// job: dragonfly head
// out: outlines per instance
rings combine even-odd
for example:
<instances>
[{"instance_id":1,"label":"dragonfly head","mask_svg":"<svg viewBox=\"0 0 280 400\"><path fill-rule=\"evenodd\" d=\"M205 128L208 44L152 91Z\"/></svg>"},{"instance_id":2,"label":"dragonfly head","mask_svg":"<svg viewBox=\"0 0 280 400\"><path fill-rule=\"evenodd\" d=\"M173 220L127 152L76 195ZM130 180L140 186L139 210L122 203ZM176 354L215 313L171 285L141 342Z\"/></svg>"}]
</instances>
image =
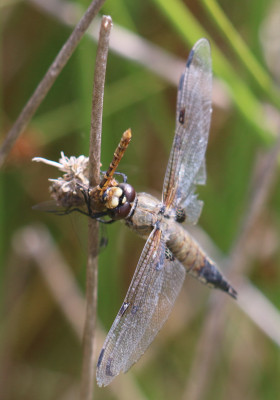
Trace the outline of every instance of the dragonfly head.
<instances>
[{"instance_id":1,"label":"dragonfly head","mask_svg":"<svg viewBox=\"0 0 280 400\"><path fill-rule=\"evenodd\" d=\"M114 220L122 219L126 218L129 214L131 210L132 205L131 204L134 200L136 195L135 190L130 184L126 183L122 183L114 187L110 187L105 191L103 196L103 200L107 209L108 215Z\"/></svg>"}]
</instances>

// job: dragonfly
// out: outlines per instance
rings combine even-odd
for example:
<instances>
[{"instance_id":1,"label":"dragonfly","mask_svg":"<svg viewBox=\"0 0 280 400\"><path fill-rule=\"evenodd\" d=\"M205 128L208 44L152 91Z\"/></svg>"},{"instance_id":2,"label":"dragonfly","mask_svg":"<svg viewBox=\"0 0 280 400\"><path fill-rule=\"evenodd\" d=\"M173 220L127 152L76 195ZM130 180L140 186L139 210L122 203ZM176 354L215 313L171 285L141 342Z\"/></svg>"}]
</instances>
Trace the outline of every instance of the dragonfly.
<instances>
[{"instance_id":1,"label":"dragonfly","mask_svg":"<svg viewBox=\"0 0 280 400\"><path fill-rule=\"evenodd\" d=\"M189 54L184 71L179 82L176 111L176 124L174 140L165 175L161 201L147 193L138 193L132 203L131 209L124 219L125 225L147 240L146 241L125 299L114 321L103 346L98 360L96 377L99 386L106 386L121 372L126 372L144 353L166 321L183 284L186 272L208 286L221 289L236 299L237 293L224 277L215 264L205 253L185 228L186 223L196 224L204 204L197 197L195 190L197 185L206 184L205 155L209 133L212 109L212 71L210 46L208 40L203 38L196 43Z\"/></svg>"},{"instance_id":2,"label":"dragonfly","mask_svg":"<svg viewBox=\"0 0 280 400\"><path fill-rule=\"evenodd\" d=\"M120 183L115 179L116 169L131 139L131 130L126 130L114 154L113 160L97 187L89 188L87 176L88 160L84 159L66 159L62 153L61 164L39 158L34 159L56 166L65 172L64 181L54 180L52 190L56 202L67 208L62 213L77 211L108 224L121 219L127 227L146 240L127 293L118 313L106 338L98 359L96 377L98 386L107 386L120 372L127 372L139 359L144 353L166 321L182 287L186 274L190 275L209 287L220 289L236 299L238 294L221 272L187 230L187 224L196 224L202 210L203 202L197 198L196 185L205 185L206 179L205 154L207 146L212 112L212 67L210 45L207 39L203 38L196 42L189 55L179 83L177 98L175 135L165 175L161 200L147 193L137 193L122 173L124 182Z\"/></svg>"}]
</instances>

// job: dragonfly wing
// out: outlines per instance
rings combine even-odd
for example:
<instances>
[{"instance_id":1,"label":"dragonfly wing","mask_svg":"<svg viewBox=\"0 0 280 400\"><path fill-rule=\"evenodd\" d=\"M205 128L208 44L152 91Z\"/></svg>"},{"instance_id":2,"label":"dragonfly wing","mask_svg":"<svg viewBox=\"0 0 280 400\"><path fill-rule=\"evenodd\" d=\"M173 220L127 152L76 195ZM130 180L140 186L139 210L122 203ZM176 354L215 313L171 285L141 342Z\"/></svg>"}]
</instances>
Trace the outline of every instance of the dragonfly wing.
<instances>
[{"instance_id":1,"label":"dragonfly wing","mask_svg":"<svg viewBox=\"0 0 280 400\"><path fill-rule=\"evenodd\" d=\"M204 185L206 182L206 167L205 158L204 158L201 164L199 169L198 170L193 182L194 185Z\"/></svg>"},{"instance_id":2,"label":"dragonfly wing","mask_svg":"<svg viewBox=\"0 0 280 400\"><path fill-rule=\"evenodd\" d=\"M180 291L184 281L186 273L185 268L175 259L172 261L165 260L163 268L162 288L159 294L157 304L151 317L150 322L147 326L145 331L135 350L131 355L130 359L126 366L127 371L133 364L137 362L140 357L146 350L166 321L173 307L173 305Z\"/></svg>"},{"instance_id":3,"label":"dragonfly wing","mask_svg":"<svg viewBox=\"0 0 280 400\"><path fill-rule=\"evenodd\" d=\"M211 105L212 87L212 72L210 48L209 42L205 39L200 39L195 45L192 50L187 61L185 70L181 78L178 91L176 114L176 131L165 177L163 191L163 200L168 207L175 206L181 207L186 203L186 199L193 190L193 185L204 183L206 179L204 159L207 145L212 111Z\"/></svg>"},{"instance_id":4,"label":"dragonfly wing","mask_svg":"<svg viewBox=\"0 0 280 400\"><path fill-rule=\"evenodd\" d=\"M196 185L201 185L205 184L206 180L206 173L205 160L203 160L202 164L198 171L190 190L188 195L185 200L180 203L180 207L185 210L186 217L185 222L188 224L196 224L200 216L203 206L203 201L198 199L196 192L195 194L196 189Z\"/></svg>"},{"instance_id":5,"label":"dragonfly wing","mask_svg":"<svg viewBox=\"0 0 280 400\"><path fill-rule=\"evenodd\" d=\"M168 317L171 310L184 281L185 274L185 270L177 260L172 260L166 256L166 246L159 229L155 228L150 235L144 247L130 286L123 304L108 334L98 360L97 371L97 382L99 386L105 386L109 384L115 376L121 372L125 372L140 358L154 338Z\"/></svg>"},{"instance_id":6,"label":"dragonfly wing","mask_svg":"<svg viewBox=\"0 0 280 400\"><path fill-rule=\"evenodd\" d=\"M188 196L184 203L180 204L180 208L181 206L185 211L186 216L185 223L195 225L197 222L200 216L203 206L203 201L198 199L194 188L193 190Z\"/></svg>"},{"instance_id":7,"label":"dragonfly wing","mask_svg":"<svg viewBox=\"0 0 280 400\"><path fill-rule=\"evenodd\" d=\"M57 214L61 214L65 213L66 208L62 206L59 206L55 200L48 200L32 206L32 209L38 211L42 211Z\"/></svg>"}]
</instances>

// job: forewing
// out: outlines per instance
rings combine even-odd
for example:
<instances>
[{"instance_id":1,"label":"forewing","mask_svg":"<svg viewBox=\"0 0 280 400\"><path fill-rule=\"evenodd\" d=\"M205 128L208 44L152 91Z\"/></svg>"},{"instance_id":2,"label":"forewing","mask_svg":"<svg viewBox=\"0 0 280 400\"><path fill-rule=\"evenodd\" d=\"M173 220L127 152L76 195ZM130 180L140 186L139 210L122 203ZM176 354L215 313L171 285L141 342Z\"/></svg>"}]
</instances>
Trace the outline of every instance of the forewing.
<instances>
[{"instance_id":1,"label":"forewing","mask_svg":"<svg viewBox=\"0 0 280 400\"><path fill-rule=\"evenodd\" d=\"M186 207L187 202L187 198L193 191L194 185L204 183L206 178L204 160L207 145L211 119L212 73L210 47L209 42L205 39L200 39L194 46L190 53L187 61L185 70L180 80L177 97L176 118L176 131L164 181L163 194L163 200L168 207Z\"/></svg>"},{"instance_id":2,"label":"forewing","mask_svg":"<svg viewBox=\"0 0 280 400\"><path fill-rule=\"evenodd\" d=\"M121 372L125 372L140 358L154 338L166 320L170 312L184 281L185 274L185 270L178 261L166 258L165 249L165 244L159 229L155 228L149 237L143 250L130 286L123 304L108 334L98 360L97 371L97 382L99 386L105 386L109 384L115 376Z\"/></svg>"}]
</instances>

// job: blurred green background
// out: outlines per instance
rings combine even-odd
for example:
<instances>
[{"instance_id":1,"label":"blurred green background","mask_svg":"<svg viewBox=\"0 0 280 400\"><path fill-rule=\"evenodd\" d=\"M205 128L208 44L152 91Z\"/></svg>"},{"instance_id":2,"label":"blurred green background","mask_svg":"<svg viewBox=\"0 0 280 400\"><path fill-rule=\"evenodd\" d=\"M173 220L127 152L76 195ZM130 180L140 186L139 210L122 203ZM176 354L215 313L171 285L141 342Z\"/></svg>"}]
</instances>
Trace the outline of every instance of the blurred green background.
<instances>
[{"instance_id":1,"label":"blurred green background","mask_svg":"<svg viewBox=\"0 0 280 400\"><path fill-rule=\"evenodd\" d=\"M280 6L278 1L198 1L162 0L144 1L108 0L99 14L111 14L114 25L112 36L121 27L128 29L127 42L115 40L119 53L109 51L106 79L101 160L106 170L123 131L130 127L134 136L120 167L137 191L145 191L160 196L164 174L173 137L175 121L176 85L180 71L168 71L166 80L153 70L153 59L143 51L152 43L168 53L171 61L182 60L182 70L191 46L201 37L207 37L211 43L215 81L213 91L213 115L207 155L207 185L198 191L205 204L199 224L224 255L228 255L239 234L241 224L250 209L252 191L258 190L258 179L252 180L257 165L260 176L266 171L259 159L273 148L279 130L280 82ZM35 155L58 161L62 150L66 156L88 154L92 88L96 43L89 36L85 36L38 110L25 132L18 140L1 172L0 191L1 338L0 351L0 399L77 399L81 366L81 336L87 248L87 219L80 216L60 217L32 210L33 205L49 199L48 178L56 178L59 174L54 168L30 161ZM110 388L96 390L96 399L257 399L277 399L280 392L280 331L272 332L279 324L280 290L280 252L279 248L280 208L279 174L277 174L267 200L244 246L246 250L246 269L238 265L274 312L270 328L260 303L248 293L248 300L253 310L260 314L259 322L269 333L265 333L222 292L214 299L227 304L226 321L218 335L209 339L208 348L217 347L214 357L200 350L199 344L207 331L205 322L213 303L210 290L188 278L167 323L141 361L124 377L117 378ZM56 16L49 14L39 1L1 0L0 5L1 37L1 86L0 122L2 140L72 30L61 21L66 5L74 7L74 17L89 5L89 1L47 1ZM144 242L132 234L119 222L106 228L110 244L100 253L98 308L100 324L108 331L124 297ZM52 237L51 251L59 252L67 266L67 276L74 279L77 291L72 293L81 307L74 308L70 324L63 305L68 299L58 301L51 286L24 244L30 226L42 229ZM55 273L55 265L51 265L53 284L58 290L66 284L62 273ZM141 58L142 65L121 55L122 50L133 52ZM147 40L141 48L136 38ZM239 277L232 281L238 291ZM134 33L133 42L129 43L129 32ZM97 343L99 352L103 340Z\"/></svg>"}]
</instances>

